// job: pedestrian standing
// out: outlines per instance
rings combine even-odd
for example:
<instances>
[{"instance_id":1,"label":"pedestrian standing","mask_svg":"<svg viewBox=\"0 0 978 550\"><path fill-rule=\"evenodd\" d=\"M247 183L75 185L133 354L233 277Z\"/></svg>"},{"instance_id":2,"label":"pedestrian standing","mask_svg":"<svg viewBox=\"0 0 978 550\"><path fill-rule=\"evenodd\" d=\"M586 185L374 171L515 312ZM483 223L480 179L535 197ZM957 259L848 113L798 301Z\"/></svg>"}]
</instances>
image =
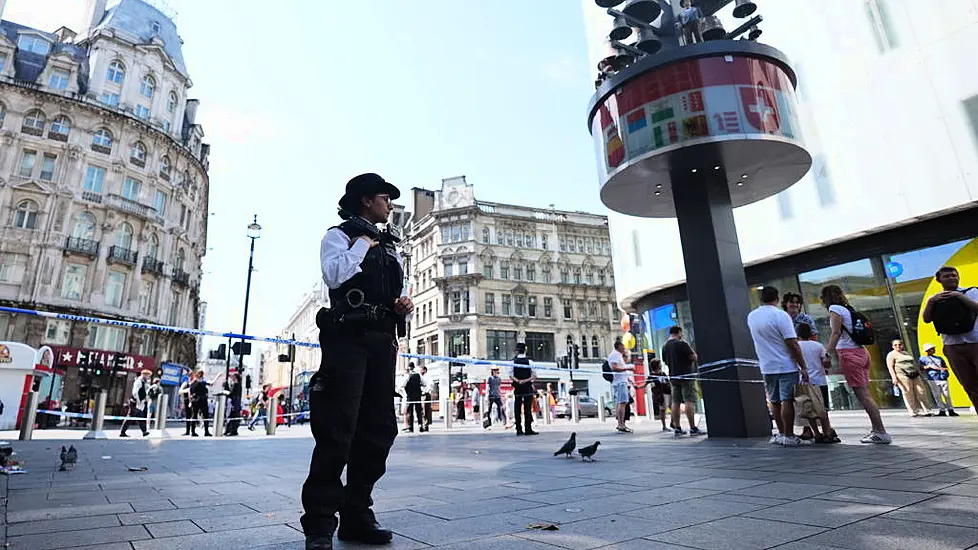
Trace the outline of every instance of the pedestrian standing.
<instances>
[{"instance_id":1,"label":"pedestrian standing","mask_svg":"<svg viewBox=\"0 0 978 550\"><path fill-rule=\"evenodd\" d=\"M671 389L669 380L662 369L662 362L658 359L651 359L649 366L650 372L646 381L646 385L651 386L653 405L659 416L663 432L673 431L672 426L667 427L665 414L671 403Z\"/></svg>"},{"instance_id":2,"label":"pedestrian standing","mask_svg":"<svg viewBox=\"0 0 978 550\"><path fill-rule=\"evenodd\" d=\"M471 386L471 392L470 396L473 415L473 422L477 424L481 422L481 393L477 383L473 383Z\"/></svg>"},{"instance_id":3,"label":"pedestrian standing","mask_svg":"<svg viewBox=\"0 0 978 550\"><path fill-rule=\"evenodd\" d=\"M248 426L248 430L254 431L254 426L258 421L263 420L267 422L270 414L271 402L270 389L271 391L271 384L267 383L262 385L262 389L257 397L256 413L252 418Z\"/></svg>"},{"instance_id":4,"label":"pedestrian standing","mask_svg":"<svg viewBox=\"0 0 978 550\"><path fill-rule=\"evenodd\" d=\"M228 386L228 391L230 403L230 408L229 419L226 425L225 435L230 436L237 436L240 423L240 419L242 411L242 387L240 381L240 375L236 372L231 374Z\"/></svg>"},{"instance_id":5,"label":"pedestrian standing","mask_svg":"<svg viewBox=\"0 0 978 550\"><path fill-rule=\"evenodd\" d=\"M420 368L420 373L424 414L423 425L425 432L429 431L432 420L432 388L431 381L427 374L428 370L426 366L422 365Z\"/></svg>"},{"instance_id":6,"label":"pedestrian standing","mask_svg":"<svg viewBox=\"0 0 978 550\"><path fill-rule=\"evenodd\" d=\"M942 285L943 291L929 298L921 315L925 323L933 323L936 331L941 335L943 343L943 351L948 360L951 369L969 397L973 406L978 412L978 287L961 288L959 271L952 266L943 266L936 272L935 279Z\"/></svg>"},{"instance_id":7,"label":"pedestrian standing","mask_svg":"<svg viewBox=\"0 0 978 550\"><path fill-rule=\"evenodd\" d=\"M612 392L616 405L616 416L617 422L616 431L620 433L633 433L631 429L626 426L626 417L630 399L629 388L629 378L635 367L626 364L624 357L625 347L621 341L615 341L614 350L607 358L608 364L614 373L612 383Z\"/></svg>"},{"instance_id":8,"label":"pedestrian standing","mask_svg":"<svg viewBox=\"0 0 978 550\"><path fill-rule=\"evenodd\" d=\"M886 358L886 364L892 380L900 388L905 405L911 417L933 416L927 406L927 390L925 386L918 361L907 351L902 340L896 339L891 342L891 349Z\"/></svg>"},{"instance_id":9,"label":"pedestrian standing","mask_svg":"<svg viewBox=\"0 0 978 550\"><path fill-rule=\"evenodd\" d=\"M695 422L695 408L698 400L695 387L695 381L689 378L695 373L695 364L698 359L697 355L690 345L683 337L683 329L678 326L674 326L669 329L669 339L662 348L661 355L669 370L672 400L671 426L676 436L684 435L681 425L681 417L680 410L684 405L689 428L690 435L700 435L701 433Z\"/></svg>"},{"instance_id":10,"label":"pedestrian standing","mask_svg":"<svg viewBox=\"0 0 978 550\"><path fill-rule=\"evenodd\" d=\"M526 356L526 343L520 342L516 344L516 355L512 361L517 365L512 368L511 380L514 390L514 416L517 435L538 435L532 428L533 419L534 385L536 377L531 365L530 359Z\"/></svg>"},{"instance_id":11,"label":"pedestrian standing","mask_svg":"<svg viewBox=\"0 0 978 550\"><path fill-rule=\"evenodd\" d=\"M936 346L931 343L924 343L923 348L925 355L920 358L919 363L924 372L924 377L930 389L939 412L936 416L958 416L952 405L948 384L949 370L944 358L936 354Z\"/></svg>"},{"instance_id":12,"label":"pedestrian standing","mask_svg":"<svg viewBox=\"0 0 978 550\"><path fill-rule=\"evenodd\" d=\"M340 540L384 545L392 540L392 532L379 526L371 508L373 487L386 471L386 461L398 431L392 396L395 392L394 372L397 350L396 335L402 335L415 305L403 292L404 273L393 235L377 231L376 224L387 223L391 210L391 201L401 196L399 190L376 174L363 174L350 180L339 203L343 223L328 230L322 241L320 255L323 280L329 291L330 309L321 309L316 316L323 361L309 383L310 416L315 444L308 476L302 488L303 515L300 519L308 550L331 550L334 530ZM341 477L346 468L346 486Z\"/></svg>"},{"instance_id":13,"label":"pedestrian standing","mask_svg":"<svg viewBox=\"0 0 978 550\"><path fill-rule=\"evenodd\" d=\"M192 381L192 376L186 376L181 383L178 393L181 397L182 401L184 415L186 420L185 425L185 433L182 435L190 436L194 424L193 417L193 412L191 402L190 386Z\"/></svg>"},{"instance_id":14,"label":"pedestrian standing","mask_svg":"<svg viewBox=\"0 0 978 550\"><path fill-rule=\"evenodd\" d=\"M408 365L409 373L404 388L405 395L407 399L407 410L406 414L408 427L402 431L413 433L415 419L417 419L420 432L426 432L423 408L421 403L422 399L422 384L421 375L415 371L415 366L413 362Z\"/></svg>"},{"instance_id":15,"label":"pedestrian standing","mask_svg":"<svg viewBox=\"0 0 978 550\"><path fill-rule=\"evenodd\" d=\"M159 378L153 378L148 391L148 419L147 424L155 429L161 429L156 424L156 420L157 404L159 396L162 394L162 389Z\"/></svg>"},{"instance_id":16,"label":"pedestrian standing","mask_svg":"<svg viewBox=\"0 0 978 550\"><path fill-rule=\"evenodd\" d=\"M496 405L496 419L505 425L507 421L505 407L502 401L501 386L502 381L499 375L499 367L492 367L490 376L487 379L486 384L488 395L488 401L487 412L491 421L491 416L493 405Z\"/></svg>"},{"instance_id":17,"label":"pedestrian standing","mask_svg":"<svg viewBox=\"0 0 978 550\"><path fill-rule=\"evenodd\" d=\"M142 370L140 374L134 381L131 391L127 417L123 422L120 432L119 437L128 437L127 432L128 427L132 421L140 428L143 436L147 436L148 432L146 424L146 414L148 410L149 400L150 377L153 371L147 370ZM130 420L130 418L135 418L135 420Z\"/></svg>"},{"instance_id":18,"label":"pedestrian standing","mask_svg":"<svg viewBox=\"0 0 978 550\"><path fill-rule=\"evenodd\" d=\"M210 425L209 422L208 383L205 379L203 370L199 370L194 373L194 380L190 386L191 406L194 422L191 426L191 437L198 437L197 430L197 423L203 422L204 436L208 437L212 436L209 429Z\"/></svg>"},{"instance_id":19,"label":"pedestrian standing","mask_svg":"<svg viewBox=\"0 0 978 550\"><path fill-rule=\"evenodd\" d=\"M831 367L831 359L823 345L818 341L809 324L797 318L792 320L796 323L795 328L798 339L798 343L804 358L810 384L819 387L825 411L824 416L818 419L821 423L821 431L815 419L810 418L806 419L801 439L806 440L813 440L817 443L836 443L841 442L831 425L828 417L829 399L829 392L826 369Z\"/></svg>"}]
</instances>

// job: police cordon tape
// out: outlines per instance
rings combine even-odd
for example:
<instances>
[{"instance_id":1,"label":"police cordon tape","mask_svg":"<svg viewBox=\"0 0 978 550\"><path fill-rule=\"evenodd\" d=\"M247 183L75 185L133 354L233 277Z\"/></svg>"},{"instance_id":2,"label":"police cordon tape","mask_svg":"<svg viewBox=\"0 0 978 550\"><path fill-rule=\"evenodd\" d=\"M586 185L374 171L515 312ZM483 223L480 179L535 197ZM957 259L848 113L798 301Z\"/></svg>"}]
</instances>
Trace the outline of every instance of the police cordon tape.
<instances>
[{"instance_id":1,"label":"police cordon tape","mask_svg":"<svg viewBox=\"0 0 978 550\"><path fill-rule=\"evenodd\" d=\"M39 409L36 413L71 418L92 420L93 415L89 413L79 413L51 410L43 410ZM105 420L122 421L128 420L135 421L148 421L154 424L156 419L152 417L147 417L119 416L107 415L103 417ZM172 417L167 417L166 423L183 423L187 422L200 423L206 422L212 423L216 420L212 418L206 419L187 419ZM281 417L301 417L309 415L307 410L303 412L283 414L274 416ZM250 420L255 417L235 417L231 418L225 418L225 421L238 420Z\"/></svg>"},{"instance_id":2,"label":"police cordon tape","mask_svg":"<svg viewBox=\"0 0 978 550\"><path fill-rule=\"evenodd\" d=\"M262 342L311 348L320 348L318 343L289 339L248 335L231 332L224 332L135 322L37 310L0 306L0 312L20 314L55 319L85 322L145 330L152 330L199 336L206 336ZM709 378L704 376L740 366L756 367L760 364L754 359L732 358L699 365L698 372L691 374L654 377L639 375L649 378L695 380L709 382L764 383L764 379L735 379ZM475 366L494 366L511 368L527 366L507 361L405 353L398 353L399 356L412 359L458 363ZM574 372L564 368L538 366L534 365L533 370L564 372ZM872 382L892 382L885 379Z\"/></svg>"}]
</instances>

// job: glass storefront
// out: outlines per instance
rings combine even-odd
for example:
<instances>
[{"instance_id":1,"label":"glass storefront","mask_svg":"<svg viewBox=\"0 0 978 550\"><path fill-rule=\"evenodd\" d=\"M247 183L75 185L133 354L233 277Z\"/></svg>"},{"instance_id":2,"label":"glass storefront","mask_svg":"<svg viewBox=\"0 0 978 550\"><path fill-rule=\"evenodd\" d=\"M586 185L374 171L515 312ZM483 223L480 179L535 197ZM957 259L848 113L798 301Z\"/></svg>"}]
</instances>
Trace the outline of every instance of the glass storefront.
<instances>
[{"instance_id":1,"label":"glass storefront","mask_svg":"<svg viewBox=\"0 0 978 550\"><path fill-rule=\"evenodd\" d=\"M903 400L895 390L885 365L885 358L894 339L904 339L908 349L917 358L924 343L934 343L941 355L941 341L931 325L923 323L920 314L923 304L940 289L933 276L941 265L952 265L960 271L963 287L978 286L978 237L916 250L889 253L776 278L749 277L748 283L754 289L769 285L777 287L781 292L796 292L803 296L805 303L804 309L815 321L819 331L818 339L824 344L828 343L830 335L828 313L819 300L821 288L834 283L843 289L853 307L870 318L876 331L876 345L867 347L872 360L871 367L872 393L882 408L903 408ZM671 303L657 304L644 311L640 317L644 344L659 353L668 336L668 329L675 325L683 327L687 339L695 348L696 338L687 300ZM829 375L830 389L830 407L834 410L858 409L859 405L834 359ZM952 399L956 406L965 407L970 403L961 386L952 378ZM759 306L757 292L751 291L750 296L751 308Z\"/></svg>"}]
</instances>

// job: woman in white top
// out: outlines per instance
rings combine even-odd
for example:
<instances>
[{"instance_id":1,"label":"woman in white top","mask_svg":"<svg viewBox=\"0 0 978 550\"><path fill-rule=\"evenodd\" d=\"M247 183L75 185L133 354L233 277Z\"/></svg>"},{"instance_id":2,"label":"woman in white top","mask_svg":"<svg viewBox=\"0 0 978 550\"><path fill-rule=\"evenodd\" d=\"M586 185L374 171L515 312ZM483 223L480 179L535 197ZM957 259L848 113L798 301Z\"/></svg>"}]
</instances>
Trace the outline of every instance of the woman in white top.
<instances>
[{"instance_id":1,"label":"woman in white top","mask_svg":"<svg viewBox=\"0 0 978 550\"><path fill-rule=\"evenodd\" d=\"M872 431L859 441L866 443L890 444L893 438L887 433L883 424L879 409L869 390L870 355L865 348L855 342L850 335L853 325L850 305L842 289L836 285L829 285L821 289L820 298L823 306L829 311L831 334L827 350L831 354L837 356L847 383L852 389L871 421Z\"/></svg>"}]
</instances>

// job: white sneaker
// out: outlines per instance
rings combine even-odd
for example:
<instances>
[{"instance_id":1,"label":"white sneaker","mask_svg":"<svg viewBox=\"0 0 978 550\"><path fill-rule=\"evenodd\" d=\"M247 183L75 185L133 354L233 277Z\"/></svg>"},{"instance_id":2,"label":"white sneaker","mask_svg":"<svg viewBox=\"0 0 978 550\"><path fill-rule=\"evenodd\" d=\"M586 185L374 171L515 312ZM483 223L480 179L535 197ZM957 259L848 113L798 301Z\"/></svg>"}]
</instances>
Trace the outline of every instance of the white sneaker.
<instances>
[{"instance_id":1,"label":"white sneaker","mask_svg":"<svg viewBox=\"0 0 978 550\"><path fill-rule=\"evenodd\" d=\"M782 446L787 447L795 447L811 445L812 443L811 441L803 440L796 436L783 436Z\"/></svg>"},{"instance_id":2,"label":"white sneaker","mask_svg":"<svg viewBox=\"0 0 978 550\"><path fill-rule=\"evenodd\" d=\"M882 433L870 432L867 436L863 437L860 441L861 443L874 444L892 444L892 436L887 433Z\"/></svg>"},{"instance_id":3,"label":"white sneaker","mask_svg":"<svg viewBox=\"0 0 978 550\"><path fill-rule=\"evenodd\" d=\"M775 445L780 445L782 444L784 440L782 435L780 434L776 434L770 439L769 443Z\"/></svg>"}]
</instances>

